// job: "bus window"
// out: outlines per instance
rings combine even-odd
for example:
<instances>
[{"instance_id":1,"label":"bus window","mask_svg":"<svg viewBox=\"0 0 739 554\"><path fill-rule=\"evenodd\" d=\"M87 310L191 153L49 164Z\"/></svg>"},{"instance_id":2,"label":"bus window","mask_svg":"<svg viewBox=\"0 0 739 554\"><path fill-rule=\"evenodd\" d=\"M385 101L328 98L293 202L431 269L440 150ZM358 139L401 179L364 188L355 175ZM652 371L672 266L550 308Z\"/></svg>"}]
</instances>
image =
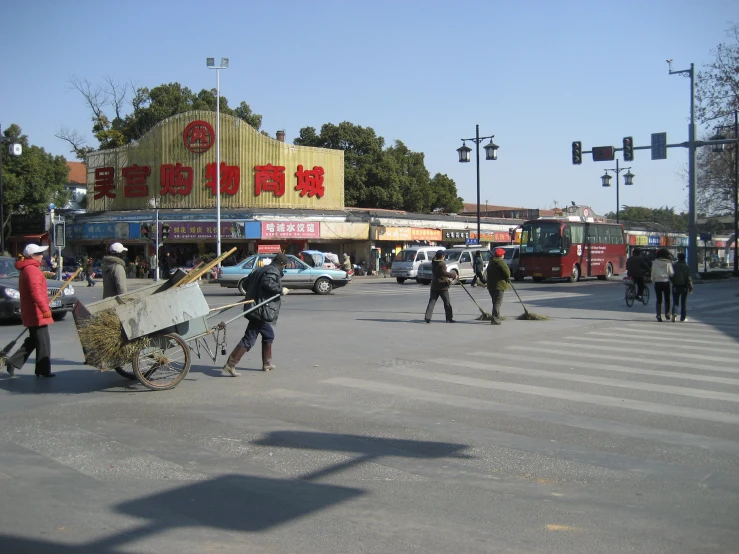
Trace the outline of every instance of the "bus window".
<instances>
[{"instance_id":1,"label":"bus window","mask_svg":"<svg viewBox=\"0 0 739 554\"><path fill-rule=\"evenodd\" d=\"M599 244L598 233L598 227L593 225L587 225L586 235L586 239L588 243L593 244Z\"/></svg>"},{"instance_id":2,"label":"bus window","mask_svg":"<svg viewBox=\"0 0 739 554\"><path fill-rule=\"evenodd\" d=\"M570 229L571 234L572 244L584 244L584 225L576 223L571 223L566 226Z\"/></svg>"}]
</instances>

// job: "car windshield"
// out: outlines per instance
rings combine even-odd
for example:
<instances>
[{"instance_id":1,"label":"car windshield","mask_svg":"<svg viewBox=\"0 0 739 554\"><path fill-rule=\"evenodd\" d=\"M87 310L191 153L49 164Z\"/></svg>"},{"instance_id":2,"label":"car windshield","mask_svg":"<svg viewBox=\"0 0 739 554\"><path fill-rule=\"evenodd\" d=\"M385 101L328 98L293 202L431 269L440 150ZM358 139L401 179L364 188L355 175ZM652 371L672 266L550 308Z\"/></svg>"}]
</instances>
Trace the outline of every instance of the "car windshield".
<instances>
[{"instance_id":1,"label":"car windshield","mask_svg":"<svg viewBox=\"0 0 739 554\"><path fill-rule=\"evenodd\" d=\"M516 250L512 249L504 249L504 259L508 259L509 260L513 258L514 252Z\"/></svg>"},{"instance_id":2,"label":"car windshield","mask_svg":"<svg viewBox=\"0 0 739 554\"><path fill-rule=\"evenodd\" d=\"M557 222L537 222L524 224L521 237L521 250L523 253L544 255L549 254L561 254L561 247L560 224Z\"/></svg>"},{"instance_id":3,"label":"car windshield","mask_svg":"<svg viewBox=\"0 0 739 554\"><path fill-rule=\"evenodd\" d=\"M3 257L5 258L0 258L0 278L15 277L19 277L19 271L15 267L13 258Z\"/></svg>"},{"instance_id":4,"label":"car windshield","mask_svg":"<svg viewBox=\"0 0 739 554\"><path fill-rule=\"evenodd\" d=\"M445 250L444 260L447 262L457 262L460 258L462 251L447 250L446 252Z\"/></svg>"},{"instance_id":5,"label":"car windshield","mask_svg":"<svg viewBox=\"0 0 739 554\"><path fill-rule=\"evenodd\" d=\"M395 258L395 261L404 262L414 262L417 250L401 250Z\"/></svg>"}]
</instances>

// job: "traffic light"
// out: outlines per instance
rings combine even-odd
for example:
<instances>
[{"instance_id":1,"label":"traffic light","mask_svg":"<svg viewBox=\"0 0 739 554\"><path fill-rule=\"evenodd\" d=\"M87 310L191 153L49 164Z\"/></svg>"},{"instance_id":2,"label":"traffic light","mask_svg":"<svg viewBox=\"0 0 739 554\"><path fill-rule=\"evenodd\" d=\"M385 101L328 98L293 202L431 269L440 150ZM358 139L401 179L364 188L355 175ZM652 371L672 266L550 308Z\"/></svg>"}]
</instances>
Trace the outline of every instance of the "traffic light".
<instances>
[{"instance_id":1,"label":"traffic light","mask_svg":"<svg viewBox=\"0 0 739 554\"><path fill-rule=\"evenodd\" d=\"M150 237L149 238L150 229L148 224L142 224L141 226L141 230L140 235L141 233L141 238L145 239L149 239Z\"/></svg>"},{"instance_id":2,"label":"traffic light","mask_svg":"<svg viewBox=\"0 0 739 554\"><path fill-rule=\"evenodd\" d=\"M582 161L582 145L581 141L573 141L572 144L572 165L581 165Z\"/></svg>"},{"instance_id":3,"label":"traffic light","mask_svg":"<svg viewBox=\"0 0 739 554\"><path fill-rule=\"evenodd\" d=\"M165 223L164 223L162 227L162 239L168 239L170 230L170 228L169 224Z\"/></svg>"},{"instance_id":4,"label":"traffic light","mask_svg":"<svg viewBox=\"0 0 739 554\"><path fill-rule=\"evenodd\" d=\"M633 141L633 137L623 137L623 158L625 162L630 162L634 160Z\"/></svg>"}]
</instances>

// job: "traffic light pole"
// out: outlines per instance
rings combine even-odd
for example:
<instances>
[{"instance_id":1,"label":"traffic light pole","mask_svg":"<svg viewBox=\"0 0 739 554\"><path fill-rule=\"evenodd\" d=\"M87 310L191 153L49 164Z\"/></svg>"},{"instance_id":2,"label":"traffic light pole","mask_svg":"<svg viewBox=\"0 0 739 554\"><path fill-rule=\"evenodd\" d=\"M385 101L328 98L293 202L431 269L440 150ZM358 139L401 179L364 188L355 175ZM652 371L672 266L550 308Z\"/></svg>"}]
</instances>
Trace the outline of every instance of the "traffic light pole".
<instances>
[{"instance_id":1,"label":"traffic light pole","mask_svg":"<svg viewBox=\"0 0 739 554\"><path fill-rule=\"evenodd\" d=\"M158 202L155 208L155 255L156 263L157 267L154 268L155 272L155 282L159 281L160 266L159 251L159 213Z\"/></svg>"}]
</instances>

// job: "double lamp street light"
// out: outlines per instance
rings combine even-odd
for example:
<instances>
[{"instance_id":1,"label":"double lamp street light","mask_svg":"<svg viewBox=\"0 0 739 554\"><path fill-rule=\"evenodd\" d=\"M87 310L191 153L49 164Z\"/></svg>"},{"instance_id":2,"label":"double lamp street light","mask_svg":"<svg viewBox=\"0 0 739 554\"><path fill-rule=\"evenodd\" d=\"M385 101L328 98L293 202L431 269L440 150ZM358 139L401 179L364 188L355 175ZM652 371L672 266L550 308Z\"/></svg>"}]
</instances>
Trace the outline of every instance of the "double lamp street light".
<instances>
[{"instance_id":1,"label":"double lamp street light","mask_svg":"<svg viewBox=\"0 0 739 554\"><path fill-rule=\"evenodd\" d=\"M619 223L620 199L620 185L619 176L621 171L629 171L624 175L625 181L625 185L629 186L634 184L633 183L634 174L631 173L631 167L621 168L619 166L619 161L616 157L616 169L605 169L605 173L601 178L603 187L610 187L611 177L608 173L610 171L615 173L616 177L616 222Z\"/></svg>"},{"instance_id":2,"label":"double lamp street light","mask_svg":"<svg viewBox=\"0 0 739 554\"><path fill-rule=\"evenodd\" d=\"M486 156L486 160L497 160L497 153L498 145L494 144L492 140L494 136L481 137L479 133L479 125L476 125L476 134L474 138L461 139L463 144L457 151L459 155L459 163L465 163L470 162L470 156L471 148L466 146L466 141L473 141L476 145L476 172L477 180L476 179L477 188L477 244L481 244L482 237L481 233L480 212L480 150L479 146L482 141L490 139L490 142L484 146Z\"/></svg>"}]
</instances>

